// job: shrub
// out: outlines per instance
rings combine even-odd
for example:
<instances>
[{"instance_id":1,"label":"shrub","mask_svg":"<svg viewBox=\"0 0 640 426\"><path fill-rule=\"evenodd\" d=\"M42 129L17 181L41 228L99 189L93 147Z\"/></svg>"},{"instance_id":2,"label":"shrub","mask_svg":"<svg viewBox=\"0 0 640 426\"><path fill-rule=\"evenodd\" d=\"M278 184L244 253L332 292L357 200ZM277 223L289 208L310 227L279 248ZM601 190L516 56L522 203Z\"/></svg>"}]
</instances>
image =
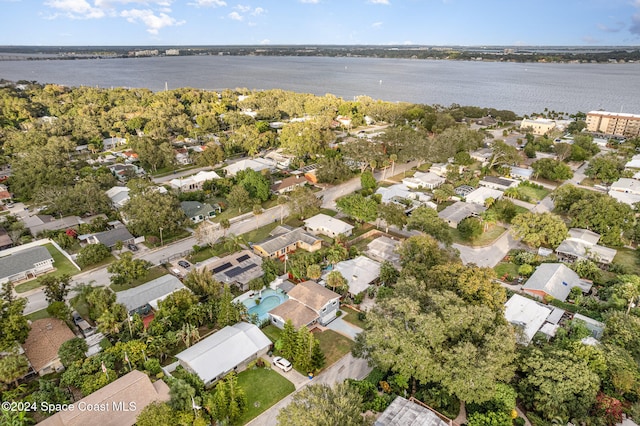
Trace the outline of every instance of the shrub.
<instances>
[{"instance_id":1,"label":"shrub","mask_svg":"<svg viewBox=\"0 0 640 426\"><path fill-rule=\"evenodd\" d=\"M342 315L342 311L338 310L336 313L336 317L340 317Z\"/></svg>"},{"instance_id":2,"label":"shrub","mask_svg":"<svg viewBox=\"0 0 640 426\"><path fill-rule=\"evenodd\" d=\"M144 362L144 366L145 370L149 371L150 374L155 375L159 374L162 370L161 371L161 366L159 360L155 358L149 358L148 360Z\"/></svg>"},{"instance_id":3,"label":"shrub","mask_svg":"<svg viewBox=\"0 0 640 426\"><path fill-rule=\"evenodd\" d=\"M358 315L357 316L359 320L364 321L366 320L366 312L358 312Z\"/></svg>"},{"instance_id":4,"label":"shrub","mask_svg":"<svg viewBox=\"0 0 640 426\"><path fill-rule=\"evenodd\" d=\"M257 367L262 368L265 366L265 362L262 358L258 358L255 363Z\"/></svg>"},{"instance_id":5,"label":"shrub","mask_svg":"<svg viewBox=\"0 0 640 426\"><path fill-rule=\"evenodd\" d=\"M354 303L357 305L361 304L364 299L364 292L361 292L356 295L354 299Z\"/></svg>"}]
</instances>

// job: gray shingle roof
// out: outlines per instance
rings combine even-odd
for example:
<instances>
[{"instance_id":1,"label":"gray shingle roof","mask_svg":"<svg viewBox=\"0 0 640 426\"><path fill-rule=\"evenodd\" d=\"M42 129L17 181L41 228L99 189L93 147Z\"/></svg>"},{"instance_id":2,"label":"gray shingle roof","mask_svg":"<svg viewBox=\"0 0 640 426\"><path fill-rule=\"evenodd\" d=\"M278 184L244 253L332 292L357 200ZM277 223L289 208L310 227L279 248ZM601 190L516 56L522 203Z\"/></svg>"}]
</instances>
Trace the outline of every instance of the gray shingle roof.
<instances>
[{"instance_id":1,"label":"gray shingle roof","mask_svg":"<svg viewBox=\"0 0 640 426\"><path fill-rule=\"evenodd\" d=\"M0 279L8 277L25 272L33 268L35 263L42 262L53 258L46 248L42 246L37 246L20 251L8 256L0 258Z\"/></svg>"},{"instance_id":2,"label":"gray shingle roof","mask_svg":"<svg viewBox=\"0 0 640 426\"><path fill-rule=\"evenodd\" d=\"M175 276L169 274L160 277L147 283L131 289L116 293L116 302L124 305L130 311L137 309L165 297L170 294L181 289L186 288Z\"/></svg>"},{"instance_id":3,"label":"gray shingle roof","mask_svg":"<svg viewBox=\"0 0 640 426\"><path fill-rule=\"evenodd\" d=\"M453 223L457 225L459 223L465 218L480 214L486 210L486 207L476 204L468 203L460 201L447 207L438 213L438 216L445 221Z\"/></svg>"},{"instance_id":4,"label":"gray shingle roof","mask_svg":"<svg viewBox=\"0 0 640 426\"><path fill-rule=\"evenodd\" d=\"M451 424L446 422L431 410L406 399L402 397L398 396L384 411L374 424L374 426L448 426Z\"/></svg>"},{"instance_id":5,"label":"gray shingle roof","mask_svg":"<svg viewBox=\"0 0 640 426\"><path fill-rule=\"evenodd\" d=\"M181 207L187 217L190 218L202 215L205 217L209 217L211 212L215 212L215 208L211 204L207 203L203 203L196 201L181 201Z\"/></svg>"},{"instance_id":6,"label":"gray shingle roof","mask_svg":"<svg viewBox=\"0 0 640 426\"><path fill-rule=\"evenodd\" d=\"M276 253L280 250L285 248L300 241L304 242L311 245L321 240L300 228L297 228L284 234L273 236L255 245L257 245L270 255Z\"/></svg>"},{"instance_id":7,"label":"gray shingle roof","mask_svg":"<svg viewBox=\"0 0 640 426\"><path fill-rule=\"evenodd\" d=\"M115 229L95 234L95 238L101 243L110 248L114 246L118 241L126 242L134 239L134 237L125 227L121 227Z\"/></svg>"}]
</instances>

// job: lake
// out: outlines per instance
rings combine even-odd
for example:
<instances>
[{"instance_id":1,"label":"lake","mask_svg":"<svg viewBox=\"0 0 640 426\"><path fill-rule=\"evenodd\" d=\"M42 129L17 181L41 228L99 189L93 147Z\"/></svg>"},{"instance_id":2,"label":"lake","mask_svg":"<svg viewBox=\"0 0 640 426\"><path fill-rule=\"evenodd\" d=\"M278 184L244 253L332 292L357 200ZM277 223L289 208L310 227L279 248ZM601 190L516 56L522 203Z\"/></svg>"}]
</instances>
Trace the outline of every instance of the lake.
<instances>
[{"instance_id":1,"label":"lake","mask_svg":"<svg viewBox=\"0 0 640 426\"><path fill-rule=\"evenodd\" d=\"M453 103L512 110L520 115L539 112L546 108L570 113L600 109L619 112L640 113L640 64L562 64L516 63L364 58L225 56L184 56L170 57L70 60L0 61L0 78L16 81L21 79L72 86L86 85L104 87L144 87L156 91L166 88L189 87L213 90L240 88L263 90L276 88L320 95L328 93L347 99L362 95L387 101L403 101L413 103L449 105Z\"/></svg>"}]
</instances>

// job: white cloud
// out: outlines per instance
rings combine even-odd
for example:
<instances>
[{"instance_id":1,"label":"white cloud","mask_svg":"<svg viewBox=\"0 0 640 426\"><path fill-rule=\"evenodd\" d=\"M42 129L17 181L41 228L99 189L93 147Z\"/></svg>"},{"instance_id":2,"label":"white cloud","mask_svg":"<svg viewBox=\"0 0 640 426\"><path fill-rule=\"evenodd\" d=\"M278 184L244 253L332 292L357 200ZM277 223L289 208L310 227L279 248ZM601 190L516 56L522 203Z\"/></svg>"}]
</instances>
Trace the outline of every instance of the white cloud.
<instances>
[{"instance_id":1,"label":"white cloud","mask_svg":"<svg viewBox=\"0 0 640 426\"><path fill-rule=\"evenodd\" d=\"M226 2L222 0L195 0L197 1L190 3L186 3L191 6L206 8L204 7L222 7L227 6Z\"/></svg>"},{"instance_id":2,"label":"white cloud","mask_svg":"<svg viewBox=\"0 0 640 426\"><path fill-rule=\"evenodd\" d=\"M120 16L132 23L142 22L147 28L147 32L154 35L158 34L159 30L165 27L178 26L184 24L186 21L179 21L172 17L164 13L157 14L153 11L148 9L131 9L129 10L125 10L120 13Z\"/></svg>"},{"instance_id":3,"label":"white cloud","mask_svg":"<svg viewBox=\"0 0 640 426\"><path fill-rule=\"evenodd\" d=\"M260 45L267 45L271 43L269 39L264 39L260 41Z\"/></svg>"},{"instance_id":4,"label":"white cloud","mask_svg":"<svg viewBox=\"0 0 640 426\"><path fill-rule=\"evenodd\" d=\"M300 3L311 4L316 4L320 3L320 0L300 0Z\"/></svg>"},{"instance_id":5,"label":"white cloud","mask_svg":"<svg viewBox=\"0 0 640 426\"><path fill-rule=\"evenodd\" d=\"M241 13L245 13L251 11L251 6L242 5L238 4L240 5L235 6L235 9L241 12Z\"/></svg>"},{"instance_id":6,"label":"white cloud","mask_svg":"<svg viewBox=\"0 0 640 426\"><path fill-rule=\"evenodd\" d=\"M228 16L230 19L238 21L243 21L244 19L244 17L237 12L234 11L234 12L229 13Z\"/></svg>"},{"instance_id":7,"label":"white cloud","mask_svg":"<svg viewBox=\"0 0 640 426\"><path fill-rule=\"evenodd\" d=\"M371 27L377 29L382 27L383 23L384 22L376 22L372 24Z\"/></svg>"},{"instance_id":8,"label":"white cloud","mask_svg":"<svg viewBox=\"0 0 640 426\"><path fill-rule=\"evenodd\" d=\"M267 11L266 10L260 7L256 7L251 13L253 16L257 16L262 14Z\"/></svg>"},{"instance_id":9,"label":"white cloud","mask_svg":"<svg viewBox=\"0 0 640 426\"><path fill-rule=\"evenodd\" d=\"M55 10L59 13L72 19L95 19L104 17L106 14L103 9L91 6L86 0L51 0L44 3L45 5Z\"/></svg>"},{"instance_id":10,"label":"white cloud","mask_svg":"<svg viewBox=\"0 0 640 426\"><path fill-rule=\"evenodd\" d=\"M390 5L390 4L389 0L369 0L369 3L373 4Z\"/></svg>"}]
</instances>

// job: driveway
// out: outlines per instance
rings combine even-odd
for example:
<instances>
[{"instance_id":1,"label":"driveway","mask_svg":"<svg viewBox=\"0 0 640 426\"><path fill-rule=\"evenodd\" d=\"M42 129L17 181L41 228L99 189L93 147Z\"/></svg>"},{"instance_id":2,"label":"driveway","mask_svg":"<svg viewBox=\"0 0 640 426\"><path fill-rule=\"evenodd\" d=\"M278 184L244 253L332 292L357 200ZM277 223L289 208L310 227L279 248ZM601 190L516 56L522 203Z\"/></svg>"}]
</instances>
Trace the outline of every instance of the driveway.
<instances>
[{"instance_id":1,"label":"driveway","mask_svg":"<svg viewBox=\"0 0 640 426\"><path fill-rule=\"evenodd\" d=\"M455 249L459 250L461 259L464 264L468 264L473 263L481 267L495 267L510 250L520 247L520 243L512 237L511 233L508 230L492 244L488 246L480 248L475 248L463 245L457 244L452 245Z\"/></svg>"},{"instance_id":2,"label":"driveway","mask_svg":"<svg viewBox=\"0 0 640 426\"><path fill-rule=\"evenodd\" d=\"M356 336L362 331L362 329L345 321L340 317L335 319L325 327L337 332L355 341Z\"/></svg>"}]
</instances>

